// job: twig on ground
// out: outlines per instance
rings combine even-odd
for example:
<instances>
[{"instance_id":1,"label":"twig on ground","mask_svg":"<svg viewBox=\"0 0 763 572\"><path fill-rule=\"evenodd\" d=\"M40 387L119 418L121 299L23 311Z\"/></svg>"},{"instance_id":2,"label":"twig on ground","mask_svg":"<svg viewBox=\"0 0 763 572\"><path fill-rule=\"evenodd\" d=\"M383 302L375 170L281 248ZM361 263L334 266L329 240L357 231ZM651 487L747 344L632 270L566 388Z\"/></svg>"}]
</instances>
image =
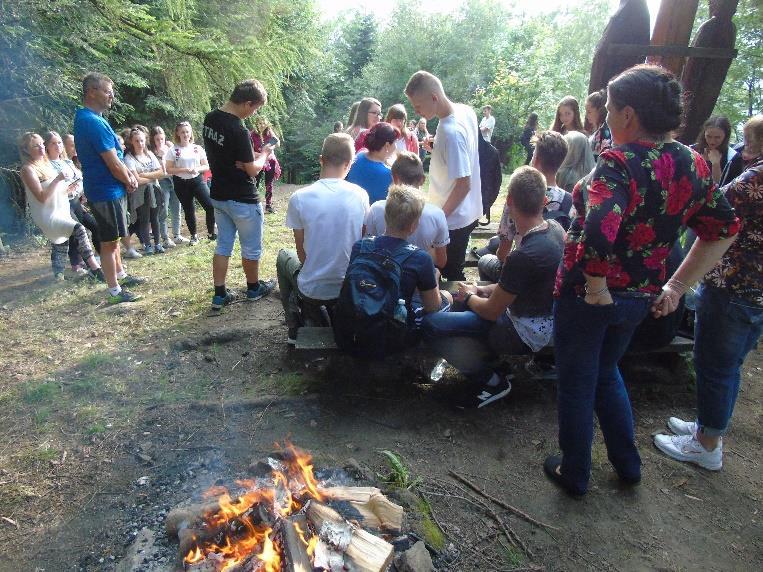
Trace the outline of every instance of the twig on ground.
<instances>
[{"instance_id":1,"label":"twig on ground","mask_svg":"<svg viewBox=\"0 0 763 572\"><path fill-rule=\"evenodd\" d=\"M480 495L489 500L502 507L530 523L542 528L557 531L561 530L559 528L537 520L525 512L505 502L490 495L475 485L470 481L461 475L452 470L448 472L452 477L461 482Z\"/></svg>"},{"instance_id":2,"label":"twig on ground","mask_svg":"<svg viewBox=\"0 0 763 572\"><path fill-rule=\"evenodd\" d=\"M758 463L757 462L741 453L731 448L726 449L733 454L742 458L750 462L757 467Z\"/></svg>"}]
</instances>

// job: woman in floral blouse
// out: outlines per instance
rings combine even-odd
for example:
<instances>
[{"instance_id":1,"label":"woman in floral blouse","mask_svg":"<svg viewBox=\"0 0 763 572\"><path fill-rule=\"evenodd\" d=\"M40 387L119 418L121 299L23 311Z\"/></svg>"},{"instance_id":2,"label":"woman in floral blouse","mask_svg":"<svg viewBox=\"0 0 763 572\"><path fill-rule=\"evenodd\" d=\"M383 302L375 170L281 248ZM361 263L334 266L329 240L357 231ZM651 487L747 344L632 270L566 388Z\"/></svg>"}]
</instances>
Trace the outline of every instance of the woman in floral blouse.
<instances>
[{"instance_id":1,"label":"woman in floral blouse","mask_svg":"<svg viewBox=\"0 0 763 572\"><path fill-rule=\"evenodd\" d=\"M557 278L557 298L554 309L554 343L559 382L558 401L559 439L562 455L548 457L543 467L549 477L571 495L585 494L590 476L594 410L596 412L608 451L608 456L621 480L629 484L640 481L640 458L635 441L633 419L629 398L617 365L627 348L634 330L652 308L655 315L672 312L686 287L709 270L731 244L739 223L724 196L714 188L706 162L696 152L673 140L670 133L680 127L682 112L681 86L671 73L659 66L639 65L624 72L609 82L606 109L615 147L602 153L593 173L577 185L572 195L577 215L569 231L562 265ZM700 238L672 279L666 283L665 261L682 227L688 224Z\"/></svg>"},{"instance_id":2,"label":"woman in floral blouse","mask_svg":"<svg viewBox=\"0 0 763 572\"><path fill-rule=\"evenodd\" d=\"M763 329L763 115L757 115L748 121L744 128L745 144L742 154L745 165L744 172L721 190L735 209L742 222L738 238L719 263L705 277L698 291L696 311L694 356L697 396L697 421L686 421L673 416L668 421L668 426L675 435L657 435L654 440L657 447L676 460L691 462L710 470L720 470L722 466L722 437L727 431L741 381L740 370L747 354L755 347Z\"/></svg>"}]
</instances>

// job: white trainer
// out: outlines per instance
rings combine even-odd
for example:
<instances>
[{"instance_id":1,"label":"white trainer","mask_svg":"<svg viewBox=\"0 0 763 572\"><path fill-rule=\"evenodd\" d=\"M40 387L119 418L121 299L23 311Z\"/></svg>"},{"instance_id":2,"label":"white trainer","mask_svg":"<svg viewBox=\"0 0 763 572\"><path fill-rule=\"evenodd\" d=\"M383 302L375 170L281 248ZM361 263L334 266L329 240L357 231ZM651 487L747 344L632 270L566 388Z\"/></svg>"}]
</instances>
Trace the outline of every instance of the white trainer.
<instances>
[{"instance_id":1,"label":"white trainer","mask_svg":"<svg viewBox=\"0 0 763 572\"><path fill-rule=\"evenodd\" d=\"M667 424L668 428L676 435L695 435L697 428L697 424L693 421L685 421L676 417L669 417Z\"/></svg>"},{"instance_id":2,"label":"white trainer","mask_svg":"<svg viewBox=\"0 0 763 572\"><path fill-rule=\"evenodd\" d=\"M173 248L176 247L176 244L172 239L168 238L164 240L163 245L165 249L169 248Z\"/></svg>"},{"instance_id":3,"label":"white trainer","mask_svg":"<svg viewBox=\"0 0 763 572\"><path fill-rule=\"evenodd\" d=\"M663 435L662 434L654 436L654 443L657 448L670 457L679 461L693 463L703 468L713 471L719 471L722 467L722 442L712 451L707 451L695 437L694 435Z\"/></svg>"},{"instance_id":4,"label":"white trainer","mask_svg":"<svg viewBox=\"0 0 763 572\"><path fill-rule=\"evenodd\" d=\"M138 252L133 246L125 252L125 257L131 259L138 259L143 257L143 255Z\"/></svg>"}]
</instances>

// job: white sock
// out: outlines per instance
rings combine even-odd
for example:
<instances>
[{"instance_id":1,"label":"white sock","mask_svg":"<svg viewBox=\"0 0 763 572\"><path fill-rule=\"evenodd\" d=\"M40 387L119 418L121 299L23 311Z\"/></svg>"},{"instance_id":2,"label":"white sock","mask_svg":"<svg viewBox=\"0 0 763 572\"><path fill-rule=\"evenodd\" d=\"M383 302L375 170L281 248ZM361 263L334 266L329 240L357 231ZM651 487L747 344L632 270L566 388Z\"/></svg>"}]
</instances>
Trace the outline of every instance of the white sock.
<instances>
[{"instance_id":1,"label":"white sock","mask_svg":"<svg viewBox=\"0 0 763 572\"><path fill-rule=\"evenodd\" d=\"M501 381L501 377L496 373L494 372L491 378L487 381L487 386L491 387L495 387L499 385Z\"/></svg>"},{"instance_id":2,"label":"white sock","mask_svg":"<svg viewBox=\"0 0 763 572\"><path fill-rule=\"evenodd\" d=\"M123 267L122 271L117 274L117 279L120 280L125 278L126 276L127 278L127 272L126 272Z\"/></svg>"},{"instance_id":3,"label":"white sock","mask_svg":"<svg viewBox=\"0 0 763 572\"><path fill-rule=\"evenodd\" d=\"M117 286L113 288L109 288L109 293L111 296L115 296L119 294L122 290L122 289L118 284Z\"/></svg>"}]
</instances>

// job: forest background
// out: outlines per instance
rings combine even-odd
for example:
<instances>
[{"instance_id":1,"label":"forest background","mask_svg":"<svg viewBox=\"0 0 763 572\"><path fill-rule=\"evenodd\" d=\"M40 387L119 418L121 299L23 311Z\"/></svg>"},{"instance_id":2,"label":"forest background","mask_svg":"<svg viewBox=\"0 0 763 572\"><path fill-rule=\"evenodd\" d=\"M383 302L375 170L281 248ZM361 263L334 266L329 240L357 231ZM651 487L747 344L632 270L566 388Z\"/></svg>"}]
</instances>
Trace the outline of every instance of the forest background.
<instances>
[{"instance_id":1,"label":"forest background","mask_svg":"<svg viewBox=\"0 0 763 572\"><path fill-rule=\"evenodd\" d=\"M0 0L0 62L5 73L0 91L0 166L13 167L18 161L15 141L23 131L70 130L73 114L80 101L81 79L86 71L97 70L113 77L118 99L108 119L115 128L136 123L172 128L177 120L190 119L197 128L205 113L225 101L236 81L252 77L260 79L269 91L269 104L261 110L282 135L283 145L279 155L289 183L306 183L317 176L319 147L337 119L346 123L350 105L366 95L378 98L385 108L400 101L413 113L402 92L409 75L422 68L440 76L451 99L479 107L490 102L497 120L495 142L509 168L523 157L516 145L528 112L538 112L541 126L550 125L558 101L568 93L584 101L594 49L617 0L592 0L568 3L568 7L549 15L526 16L515 4L493 0L465 0L456 13L426 14L415 0L397 0L389 20L380 23L373 14L347 10L326 21L313 0ZM756 0L741 0L735 18L739 55L732 65L715 110L739 125L748 116L763 111L763 16ZM707 18L707 0L701 0L695 29Z\"/></svg>"}]
</instances>

